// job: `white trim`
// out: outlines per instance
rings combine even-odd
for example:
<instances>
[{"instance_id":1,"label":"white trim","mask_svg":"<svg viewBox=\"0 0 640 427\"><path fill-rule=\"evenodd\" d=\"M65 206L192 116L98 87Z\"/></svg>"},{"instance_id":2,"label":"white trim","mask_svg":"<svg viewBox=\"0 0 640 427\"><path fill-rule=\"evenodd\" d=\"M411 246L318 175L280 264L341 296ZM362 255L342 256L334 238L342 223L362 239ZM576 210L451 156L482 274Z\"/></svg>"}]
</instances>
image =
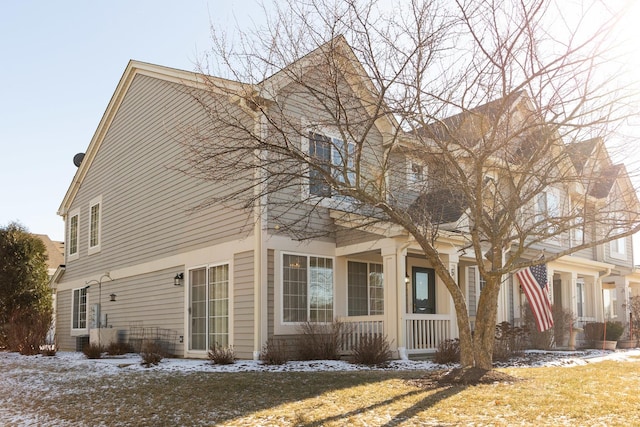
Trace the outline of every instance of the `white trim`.
<instances>
[{"instance_id":1,"label":"white trim","mask_svg":"<svg viewBox=\"0 0 640 427\"><path fill-rule=\"evenodd\" d=\"M374 316L384 316L384 289L386 286L384 267L382 256L380 262L373 261L360 258L352 258L346 257L345 261L345 269L346 301L346 315L343 317ZM367 279L366 283L367 299L367 315L356 315L350 316L349 313L349 262L364 264L367 266ZM383 293L382 300L383 302L382 313L372 314L370 305L371 301L371 286L370 277L372 264L379 265L381 268ZM335 283L335 276L334 281Z\"/></svg>"},{"instance_id":2,"label":"white trim","mask_svg":"<svg viewBox=\"0 0 640 427\"><path fill-rule=\"evenodd\" d=\"M412 156L406 156L406 182L407 188L418 191L420 191L427 185L428 166L425 162L419 159ZM422 176L420 180L416 180L413 169L413 165L419 165L422 169Z\"/></svg>"},{"instance_id":3,"label":"white trim","mask_svg":"<svg viewBox=\"0 0 640 427\"><path fill-rule=\"evenodd\" d=\"M191 344L191 313L189 309L191 305L191 285L189 272L193 270L204 268L206 272L207 281L205 285L208 289L209 281L209 268L227 265L228 267L228 342L231 348L234 344L234 309L233 311L234 303L233 295L234 283L234 267L233 260L226 259L214 262L201 264L185 265L184 271L185 277L184 282L185 292L185 296L184 300L185 306L184 314L185 318L185 327L183 336L185 357L195 357L199 358L206 357L209 350L210 342L207 349L203 350L195 350L190 348ZM206 337L208 341L208 325ZM207 325L208 323L208 315L207 317Z\"/></svg>"},{"instance_id":4,"label":"white trim","mask_svg":"<svg viewBox=\"0 0 640 427\"><path fill-rule=\"evenodd\" d=\"M353 151L355 155L355 142L350 140L344 141L338 130L329 126L316 124L303 118L301 121L304 131L301 136L301 153L311 159L310 153L309 134L311 132L324 136L332 140L330 144L329 162L333 170L334 166L334 157L337 150L336 146L333 140L337 140L345 144L348 156L350 151L348 147L353 146ZM302 172L302 184L301 193L303 200L310 200L312 204L324 207L338 209L345 204L351 205L351 202L334 196L317 196L310 193L310 173L309 164L304 164ZM353 173L355 181L356 172L354 169ZM347 159L347 168L349 163Z\"/></svg>"},{"instance_id":5,"label":"white trim","mask_svg":"<svg viewBox=\"0 0 640 427\"><path fill-rule=\"evenodd\" d=\"M336 257L332 255L328 255L320 253L305 253L286 250L274 250L274 334L294 334L299 333L298 328L305 322L284 322L284 316L283 269L284 263L283 259L285 255L301 256L310 257L314 257L331 259L333 271L332 278L332 300L333 318L337 317L335 311L336 307ZM307 290L309 285L310 268L308 266L307 275ZM309 297L307 294L307 316L309 308Z\"/></svg>"},{"instance_id":6,"label":"white trim","mask_svg":"<svg viewBox=\"0 0 640 427\"><path fill-rule=\"evenodd\" d=\"M100 195L90 200L89 204L88 217L88 254L90 255L101 251L101 246L102 240L101 231L104 212L104 207L102 201L102 196ZM94 206L98 206L97 235L97 244L93 245L91 241L93 228L92 230L92 211Z\"/></svg>"},{"instance_id":7,"label":"white trim","mask_svg":"<svg viewBox=\"0 0 640 427\"><path fill-rule=\"evenodd\" d=\"M71 297L72 301L71 304L70 327L70 336L83 336L88 335L89 331L89 309L90 305L86 286L78 287L71 289ZM75 291L81 291L79 295L80 296L83 290L85 294L85 328L74 328Z\"/></svg>"},{"instance_id":8,"label":"white trim","mask_svg":"<svg viewBox=\"0 0 640 427\"><path fill-rule=\"evenodd\" d=\"M80 209L76 208L69 212L67 219L66 228L67 242L65 245L66 251L66 260L67 262L75 260L79 258L80 248L80 238L79 240L80 232ZM75 217L77 218L76 223L76 233L75 240L76 252L72 254L69 252L71 248L71 219Z\"/></svg>"}]
</instances>

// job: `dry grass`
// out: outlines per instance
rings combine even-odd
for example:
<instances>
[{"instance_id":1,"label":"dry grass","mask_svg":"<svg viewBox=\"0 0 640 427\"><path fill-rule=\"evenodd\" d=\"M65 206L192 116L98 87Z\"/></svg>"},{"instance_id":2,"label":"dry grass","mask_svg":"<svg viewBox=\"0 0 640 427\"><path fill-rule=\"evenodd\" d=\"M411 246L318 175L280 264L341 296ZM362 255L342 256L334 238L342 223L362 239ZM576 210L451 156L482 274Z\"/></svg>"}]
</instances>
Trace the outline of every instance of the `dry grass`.
<instances>
[{"instance_id":1,"label":"dry grass","mask_svg":"<svg viewBox=\"0 0 640 427\"><path fill-rule=\"evenodd\" d=\"M523 380L511 384L501 383L468 387L460 386L427 390L413 385L408 379L419 377L421 372L376 371L297 373L175 373L154 371L134 372L123 370L122 374L105 376L82 372L70 373L68 368L57 365L39 369L35 362L27 368L9 363L0 364L0 416L6 425L22 425L14 414L30 414L28 420L38 420L50 425L155 425L207 425L322 426L505 425L640 425L639 399L637 392L640 388L640 359L632 362L603 362L574 367L512 368L499 370Z\"/></svg>"}]
</instances>

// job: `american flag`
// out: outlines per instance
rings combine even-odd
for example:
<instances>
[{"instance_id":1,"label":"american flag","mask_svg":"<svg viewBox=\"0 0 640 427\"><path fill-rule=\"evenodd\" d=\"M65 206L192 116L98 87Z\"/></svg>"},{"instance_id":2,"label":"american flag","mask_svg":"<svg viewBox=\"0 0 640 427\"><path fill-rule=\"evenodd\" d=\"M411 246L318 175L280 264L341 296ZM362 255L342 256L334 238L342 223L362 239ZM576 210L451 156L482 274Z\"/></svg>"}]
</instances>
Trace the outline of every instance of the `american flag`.
<instances>
[{"instance_id":1,"label":"american flag","mask_svg":"<svg viewBox=\"0 0 640 427\"><path fill-rule=\"evenodd\" d=\"M550 329L554 324L552 316L551 305L547 293L547 268L545 263L541 263L518 271L516 275L527 298L535 319L537 328L541 332Z\"/></svg>"}]
</instances>

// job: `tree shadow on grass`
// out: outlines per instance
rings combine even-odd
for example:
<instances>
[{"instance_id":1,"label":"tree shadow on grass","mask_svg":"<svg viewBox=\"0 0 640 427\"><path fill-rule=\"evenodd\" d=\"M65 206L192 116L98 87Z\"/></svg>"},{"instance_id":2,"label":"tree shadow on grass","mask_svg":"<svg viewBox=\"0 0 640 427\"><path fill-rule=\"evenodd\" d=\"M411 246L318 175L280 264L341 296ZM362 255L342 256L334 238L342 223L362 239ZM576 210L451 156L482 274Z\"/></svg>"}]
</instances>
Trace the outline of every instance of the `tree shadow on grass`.
<instances>
[{"instance_id":1,"label":"tree shadow on grass","mask_svg":"<svg viewBox=\"0 0 640 427\"><path fill-rule=\"evenodd\" d=\"M390 421L383 425L391 427L407 421L414 416L440 401L450 397L464 390L467 386L452 387L442 388L435 393L430 395L398 414ZM399 400L418 394L424 393L425 389L419 389L410 392L395 396L393 398L364 407L361 407L355 410L314 421L306 424L299 424L303 427L318 427L334 421L337 421L369 411L389 405Z\"/></svg>"}]
</instances>

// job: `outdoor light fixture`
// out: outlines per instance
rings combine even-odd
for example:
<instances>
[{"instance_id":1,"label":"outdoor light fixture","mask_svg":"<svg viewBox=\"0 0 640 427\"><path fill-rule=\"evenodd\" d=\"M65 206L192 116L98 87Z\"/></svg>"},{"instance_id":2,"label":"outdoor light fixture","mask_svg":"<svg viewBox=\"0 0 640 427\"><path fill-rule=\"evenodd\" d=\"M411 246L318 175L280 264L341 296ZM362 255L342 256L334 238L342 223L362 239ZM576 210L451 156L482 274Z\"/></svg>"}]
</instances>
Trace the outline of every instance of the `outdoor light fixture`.
<instances>
[{"instance_id":1,"label":"outdoor light fixture","mask_svg":"<svg viewBox=\"0 0 640 427\"><path fill-rule=\"evenodd\" d=\"M184 274L182 273L177 273L174 278L174 285L177 286L181 286L183 282L184 276Z\"/></svg>"},{"instance_id":2,"label":"outdoor light fixture","mask_svg":"<svg viewBox=\"0 0 640 427\"><path fill-rule=\"evenodd\" d=\"M118 296L114 293L113 293L111 294L110 295L110 301L116 301L116 296Z\"/></svg>"},{"instance_id":3,"label":"outdoor light fixture","mask_svg":"<svg viewBox=\"0 0 640 427\"><path fill-rule=\"evenodd\" d=\"M410 282L410 278L408 274L409 273L406 273L405 278L405 284L409 284Z\"/></svg>"}]
</instances>

